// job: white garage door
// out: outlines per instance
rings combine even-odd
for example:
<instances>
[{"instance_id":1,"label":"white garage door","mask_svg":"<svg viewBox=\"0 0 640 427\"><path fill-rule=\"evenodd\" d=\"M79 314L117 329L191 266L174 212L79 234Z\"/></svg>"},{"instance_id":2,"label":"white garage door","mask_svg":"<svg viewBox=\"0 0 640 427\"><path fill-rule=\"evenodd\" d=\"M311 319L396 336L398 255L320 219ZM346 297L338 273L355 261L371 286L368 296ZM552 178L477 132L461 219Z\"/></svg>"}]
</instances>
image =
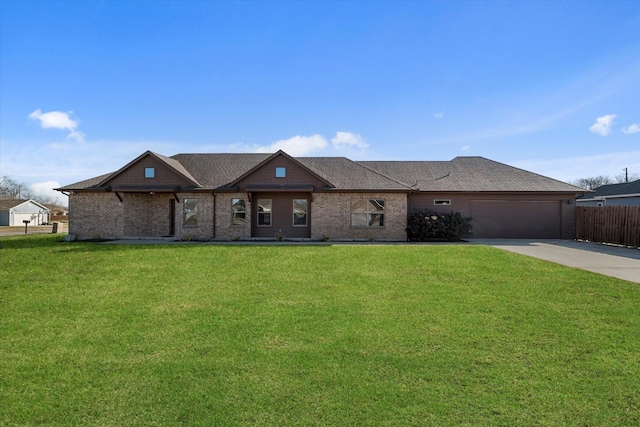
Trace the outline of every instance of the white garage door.
<instances>
[{"instance_id":1,"label":"white garage door","mask_svg":"<svg viewBox=\"0 0 640 427\"><path fill-rule=\"evenodd\" d=\"M473 236L485 238L531 238L542 239L561 238L561 201L506 201L484 200L471 200L470 205L470 212L473 219Z\"/></svg>"}]
</instances>

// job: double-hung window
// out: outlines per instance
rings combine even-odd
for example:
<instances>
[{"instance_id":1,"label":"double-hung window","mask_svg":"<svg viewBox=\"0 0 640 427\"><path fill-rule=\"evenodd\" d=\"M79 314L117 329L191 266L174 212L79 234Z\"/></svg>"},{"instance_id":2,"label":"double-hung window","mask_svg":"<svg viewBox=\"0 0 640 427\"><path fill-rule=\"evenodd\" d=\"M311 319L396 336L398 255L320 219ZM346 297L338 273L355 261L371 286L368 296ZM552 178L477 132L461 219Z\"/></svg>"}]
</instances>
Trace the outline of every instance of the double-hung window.
<instances>
[{"instance_id":1,"label":"double-hung window","mask_svg":"<svg viewBox=\"0 0 640 427\"><path fill-rule=\"evenodd\" d=\"M232 225L244 225L246 220L246 199L232 198Z\"/></svg>"},{"instance_id":2,"label":"double-hung window","mask_svg":"<svg viewBox=\"0 0 640 427\"><path fill-rule=\"evenodd\" d=\"M257 225L260 226L271 226L272 220L271 216L272 214L272 199L258 199L257 204L257 214L258 212Z\"/></svg>"},{"instance_id":3,"label":"double-hung window","mask_svg":"<svg viewBox=\"0 0 640 427\"><path fill-rule=\"evenodd\" d=\"M307 226L307 221L308 203L307 199L293 199L293 226Z\"/></svg>"},{"instance_id":4,"label":"double-hung window","mask_svg":"<svg viewBox=\"0 0 640 427\"><path fill-rule=\"evenodd\" d=\"M355 227L384 227L385 205L385 201L382 199L352 199L351 204L351 225Z\"/></svg>"},{"instance_id":5,"label":"double-hung window","mask_svg":"<svg viewBox=\"0 0 640 427\"><path fill-rule=\"evenodd\" d=\"M196 226L198 221L198 198L185 198L183 201L183 221L184 225L191 226Z\"/></svg>"}]
</instances>

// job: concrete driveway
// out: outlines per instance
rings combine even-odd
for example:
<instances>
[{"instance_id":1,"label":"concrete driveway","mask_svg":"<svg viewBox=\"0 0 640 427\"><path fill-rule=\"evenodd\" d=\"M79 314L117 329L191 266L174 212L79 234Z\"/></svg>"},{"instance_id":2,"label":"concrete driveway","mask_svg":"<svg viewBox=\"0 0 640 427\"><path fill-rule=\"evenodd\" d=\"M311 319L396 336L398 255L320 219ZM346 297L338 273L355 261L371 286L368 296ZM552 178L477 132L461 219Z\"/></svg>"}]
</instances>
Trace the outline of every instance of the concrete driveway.
<instances>
[{"instance_id":1,"label":"concrete driveway","mask_svg":"<svg viewBox=\"0 0 640 427\"><path fill-rule=\"evenodd\" d=\"M633 282L640 283L640 250L593 243L567 240L537 240L515 239L468 239L470 243L486 245L528 256L617 278Z\"/></svg>"}]
</instances>

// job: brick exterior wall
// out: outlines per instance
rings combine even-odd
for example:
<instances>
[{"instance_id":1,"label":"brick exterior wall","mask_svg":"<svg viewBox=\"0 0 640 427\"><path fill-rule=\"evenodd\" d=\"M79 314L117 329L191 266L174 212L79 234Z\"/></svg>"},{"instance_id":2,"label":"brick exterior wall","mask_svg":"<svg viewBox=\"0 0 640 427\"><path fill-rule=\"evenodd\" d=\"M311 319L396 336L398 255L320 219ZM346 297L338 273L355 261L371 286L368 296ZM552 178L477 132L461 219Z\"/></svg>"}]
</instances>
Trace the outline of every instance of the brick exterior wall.
<instances>
[{"instance_id":1,"label":"brick exterior wall","mask_svg":"<svg viewBox=\"0 0 640 427\"><path fill-rule=\"evenodd\" d=\"M212 193L179 193L178 196L180 202L175 204L176 208L175 221L175 237L180 239L191 240L208 240L214 238L214 197ZM184 225L184 199L198 199L197 208L197 225Z\"/></svg>"},{"instance_id":2,"label":"brick exterior wall","mask_svg":"<svg viewBox=\"0 0 640 427\"><path fill-rule=\"evenodd\" d=\"M406 240L407 202L407 193L335 193L325 192L314 194L311 212L311 222L312 226L311 239L318 240L328 238L332 240L347 240L354 239L377 240L388 240L401 241ZM351 227L351 203L352 199L385 199L385 225L381 227Z\"/></svg>"},{"instance_id":3,"label":"brick exterior wall","mask_svg":"<svg viewBox=\"0 0 640 427\"><path fill-rule=\"evenodd\" d=\"M103 239L112 239L124 236L124 204L118 199L114 193L74 193L69 195L69 234L77 236L78 240Z\"/></svg>"},{"instance_id":4,"label":"brick exterior wall","mask_svg":"<svg viewBox=\"0 0 640 427\"><path fill-rule=\"evenodd\" d=\"M170 205L174 194L121 193L122 203L114 193L74 193L69 196L69 234L76 235L79 240L151 237L164 237L170 235ZM313 193L311 212L311 240L320 240L327 237L333 240L406 240L407 195L403 193L324 193ZM179 193L174 212L175 224L174 237L178 239L201 240L238 240L251 238L251 204L244 193L219 193L214 196L210 193ZM385 225L381 227L351 227L351 199L385 199ZM232 225L231 198L242 198L246 200L246 220L244 225ZM198 199L198 216L197 225L184 225L184 200L188 198Z\"/></svg>"},{"instance_id":5,"label":"brick exterior wall","mask_svg":"<svg viewBox=\"0 0 640 427\"><path fill-rule=\"evenodd\" d=\"M69 234L76 235L78 240L133 238L148 237L165 237L170 235L170 225L171 215L170 210L171 202L174 198L173 194L125 193L120 193L123 201L119 200L114 192L106 193L74 193L69 196ZM209 193L180 193L179 198L180 202L174 202L175 238L186 238L196 240L207 240L213 238L213 195ZM183 224L184 198L198 198L198 223L194 226L187 226Z\"/></svg>"},{"instance_id":6,"label":"brick exterior wall","mask_svg":"<svg viewBox=\"0 0 640 427\"><path fill-rule=\"evenodd\" d=\"M122 195L124 207L124 237L165 237L170 235L170 202L173 198L173 194L124 193Z\"/></svg>"},{"instance_id":7,"label":"brick exterior wall","mask_svg":"<svg viewBox=\"0 0 640 427\"><path fill-rule=\"evenodd\" d=\"M249 238L251 235L251 206L246 193L217 193L216 198L216 240L237 240ZM246 219L244 225L232 225L232 198L245 199L246 203Z\"/></svg>"}]
</instances>

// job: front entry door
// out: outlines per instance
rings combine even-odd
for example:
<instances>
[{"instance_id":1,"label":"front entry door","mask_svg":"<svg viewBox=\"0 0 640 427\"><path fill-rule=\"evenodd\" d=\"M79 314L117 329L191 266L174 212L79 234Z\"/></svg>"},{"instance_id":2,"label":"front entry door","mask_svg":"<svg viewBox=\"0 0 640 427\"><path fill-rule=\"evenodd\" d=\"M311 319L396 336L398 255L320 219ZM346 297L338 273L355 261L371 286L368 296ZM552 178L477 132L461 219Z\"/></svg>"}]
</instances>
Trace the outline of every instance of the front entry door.
<instances>
[{"instance_id":1,"label":"front entry door","mask_svg":"<svg viewBox=\"0 0 640 427\"><path fill-rule=\"evenodd\" d=\"M311 227L311 197L309 193L285 193L252 193L252 236L270 238L309 238Z\"/></svg>"}]
</instances>

